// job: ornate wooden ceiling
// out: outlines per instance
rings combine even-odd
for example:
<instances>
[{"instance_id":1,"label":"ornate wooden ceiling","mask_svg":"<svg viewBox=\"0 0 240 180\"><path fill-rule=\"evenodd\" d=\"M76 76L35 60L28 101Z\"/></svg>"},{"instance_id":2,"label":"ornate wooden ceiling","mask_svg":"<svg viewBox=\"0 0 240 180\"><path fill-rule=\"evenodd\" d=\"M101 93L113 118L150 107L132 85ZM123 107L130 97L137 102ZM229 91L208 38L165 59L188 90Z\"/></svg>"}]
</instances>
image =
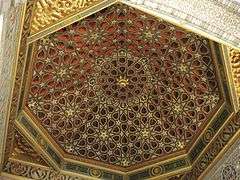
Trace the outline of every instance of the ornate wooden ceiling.
<instances>
[{"instance_id":1,"label":"ornate wooden ceiling","mask_svg":"<svg viewBox=\"0 0 240 180\"><path fill-rule=\"evenodd\" d=\"M224 60L223 47L217 43L141 11L120 3L100 1L81 1L77 0L69 4L69 8L61 8L62 1L53 1L40 0L36 2L28 1L21 42L10 114L5 159L4 172L30 178L51 179L61 178L65 179L77 177L128 180L160 178L195 179L199 178L222 149L236 137L240 124L235 101L233 101L234 93L229 84L234 81L231 77L230 66ZM57 23L59 19L72 16L76 17L63 25L55 32L41 34L38 38L27 41L31 33L38 34L41 28ZM74 14L76 8L85 13L84 18L80 18ZM34 4L36 9L32 15Z\"/></svg>"},{"instance_id":2,"label":"ornate wooden ceiling","mask_svg":"<svg viewBox=\"0 0 240 180\"><path fill-rule=\"evenodd\" d=\"M191 146L199 131L219 108L223 102L221 96L210 47L208 40L185 31L170 24L124 5L114 5L79 22L75 23L39 40L34 44L32 69L29 91L27 95L26 106L31 113L61 148L67 153L79 157L98 161L131 169L135 166L150 164L151 160L158 161L158 157L163 157L183 149L187 146Z\"/></svg>"}]
</instances>

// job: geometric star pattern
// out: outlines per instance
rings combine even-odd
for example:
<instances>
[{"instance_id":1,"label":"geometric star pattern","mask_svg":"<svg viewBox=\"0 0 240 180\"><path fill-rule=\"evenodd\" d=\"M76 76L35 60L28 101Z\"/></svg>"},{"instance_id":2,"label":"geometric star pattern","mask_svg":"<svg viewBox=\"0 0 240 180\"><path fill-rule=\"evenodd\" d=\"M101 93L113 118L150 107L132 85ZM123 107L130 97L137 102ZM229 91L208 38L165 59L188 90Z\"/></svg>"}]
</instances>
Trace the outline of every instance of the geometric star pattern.
<instances>
[{"instance_id":1,"label":"geometric star pattern","mask_svg":"<svg viewBox=\"0 0 240 180\"><path fill-rule=\"evenodd\" d=\"M118 3L41 39L35 43L32 74L26 105L49 134L64 151L71 155L103 162L107 164L128 167L144 162L148 162L184 149L195 139L200 130L215 111L220 100L221 96L209 43L207 39L187 31L135 9Z\"/></svg>"}]
</instances>

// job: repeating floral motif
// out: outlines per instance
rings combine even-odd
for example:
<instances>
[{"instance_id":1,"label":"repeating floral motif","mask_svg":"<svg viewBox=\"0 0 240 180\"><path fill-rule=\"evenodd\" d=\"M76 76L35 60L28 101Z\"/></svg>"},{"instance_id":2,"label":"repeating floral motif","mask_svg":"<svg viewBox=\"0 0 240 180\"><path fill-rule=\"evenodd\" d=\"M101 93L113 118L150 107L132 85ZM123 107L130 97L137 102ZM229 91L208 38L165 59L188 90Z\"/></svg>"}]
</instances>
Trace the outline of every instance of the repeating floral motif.
<instances>
[{"instance_id":1,"label":"repeating floral motif","mask_svg":"<svg viewBox=\"0 0 240 180\"><path fill-rule=\"evenodd\" d=\"M166 155L183 149L190 143L194 136L215 110L221 98L208 40L191 33L187 32L162 20L157 19L132 8L119 4L108 8L85 19L60 30L40 40L36 44L33 61L33 72L28 96L27 105L43 126L54 139L67 153L124 167L128 167Z\"/></svg>"},{"instance_id":2,"label":"repeating floral motif","mask_svg":"<svg viewBox=\"0 0 240 180\"><path fill-rule=\"evenodd\" d=\"M236 180L237 178L237 172L234 166L230 165L227 165L227 167L226 165L222 171L222 180Z\"/></svg>"},{"instance_id":3,"label":"repeating floral motif","mask_svg":"<svg viewBox=\"0 0 240 180\"><path fill-rule=\"evenodd\" d=\"M48 168L42 168L24 164L19 162L13 161L8 161L4 167L4 171L10 174L20 176L27 178L36 179L46 180L61 179L79 179L75 177L70 178L69 176L59 175L54 171ZM80 177L79 180L81 179Z\"/></svg>"},{"instance_id":4,"label":"repeating floral motif","mask_svg":"<svg viewBox=\"0 0 240 180\"><path fill-rule=\"evenodd\" d=\"M168 180L182 180L180 179L184 176L182 175L178 175L173 177L168 178Z\"/></svg>"},{"instance_id":5,"label":"repeating floral motif","mask_svg":"<svg viewBox=\"0 0 240 180\"><path fill-rule=\"evenodd\" d=\"M72 175L68 175L61 173L58 172L46 167L47 168L42 167L38 167L34 165L25 164L20 162L14 161L8 161L4 167L4 172L6 172L13 175L20 176L27 178L39 180L91 180L94 178L99 178L96 176L98 172L93 169L89 172L92 177L80 177ZM106 180L112 180L111 178L107 177Z\"/></svg>"}]
</instances>

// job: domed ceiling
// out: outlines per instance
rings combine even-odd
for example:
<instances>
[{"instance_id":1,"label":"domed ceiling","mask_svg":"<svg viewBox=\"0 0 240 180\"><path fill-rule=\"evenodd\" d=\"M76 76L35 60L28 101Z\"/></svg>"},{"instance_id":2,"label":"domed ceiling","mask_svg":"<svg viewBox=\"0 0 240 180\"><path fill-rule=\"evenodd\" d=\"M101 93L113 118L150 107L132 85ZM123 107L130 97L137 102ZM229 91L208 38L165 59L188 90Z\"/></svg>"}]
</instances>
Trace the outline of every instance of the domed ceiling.
<instances>
[{"instance_id":1,"label":"domed ceiling","mask_svg":"<svg viewBox=\"0 0 240 180\"><path fill-rule=\"evenodd\" d=\"M69 154L75 159L83 158L85 162L95 160L105 164L117 166L122 169L134 169L145 164L158 161L160 157L165 157L184 150L192 144L205 124L222 104L221 95L209 42L203 38L125 5L114 5L43 38L35 43L32 61L32 72L26 104L31 113L65 153Z\"/></svg>"},{"instance_id":2,"label":"domed ceiling","mask_svg":"<svg viewBox=\"0 0 240 180\"><path fill-rule=\"evenodd\" d=\"M221 133L220 129L227 119L230 119L228 123L234 133L239 124L237 115L233 116L233 106L230 100L230 94L220 45L210 40L141 11L121 3L117 3L103 9L83 19L73 23L53 33L48 34L34 42L29 44L24 82L25 87L21 94L21 106L23 110L20 114L16 123L17 130L13 138L16 145L12 149L12 159L31 159L30 163L36 163L36 159L41 166L52 167L60 172L64 171L104 179L130 180L154 178L175 176L171 179L197 178L202 174L202 166L209 163L201 164L197 160L204 161L204 155L211 157L215 156L208 148L217 150L223 146L211 144L213 138L220 138L215 134ZM4 171L18 171L14 167L9 161ZM58 177L51 171L46 171L46 177ZM23 155L25 150L28 156Z\"/></svg>"}]
</instances>

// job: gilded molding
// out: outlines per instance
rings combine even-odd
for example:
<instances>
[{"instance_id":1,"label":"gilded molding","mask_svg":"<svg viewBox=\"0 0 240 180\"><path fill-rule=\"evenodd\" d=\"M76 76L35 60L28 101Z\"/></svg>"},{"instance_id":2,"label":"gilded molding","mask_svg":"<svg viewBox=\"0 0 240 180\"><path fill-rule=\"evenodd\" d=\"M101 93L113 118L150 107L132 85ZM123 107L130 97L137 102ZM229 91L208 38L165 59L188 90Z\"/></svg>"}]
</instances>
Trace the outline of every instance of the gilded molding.
<instances>
[{"instance_id":1,"label":"gilded molding","mask_svg":"<svg viewBox=\"0 0 240 180\"><path fill-rule=\"evenodd\" d=\"M240 51L232 48L230 49L229 50L229 55L232 67L232 72L234 80L235 87L238 95L240 98Z\"/></svg>"},{"instance_id":2,"label":"gilded molding","mask_svg":"<svg viewBox=\"0 0 240 180\"><path fill-rule=\"evenodd\" d=\"M33 16L31 28L31 32L32 34L36 33L44 28L53 24L57 22L68 16L91 7L102 1L100 0L37 0L35 5L35 9L33 13Z\"/></svg>"},{"instance_id":3,"label":"gilded molding","mask_svg":"<svg viewBox=\"0 0 240 180\"><path fill-rule=\"evenodd\" d=\"M96 176L98 172L94 169L89 170L88 175L82 175L70 172L65 172L63 171L59 172L47 167L40 166L36 164L31 163L27 163L19 160L11 159L6 164L4 168L4 171L3 176L8 177L15 179L21 179L22 176L24 180L25 179L38 179L47 180L51 179L58 180L95 180L100 179ZM107 177L106 180L111 180L111 178ZM115 179L118 180L120 179Z\"/></svg>"},{"instance_id":4,"label":"gilded molding","mask_svg":"<svg viewBox=\"0 0 240 180\"><path fill-rule=\"evenodd\" d=\"M58 30L75 22L79 21L105 8L117 2L117 0L102 0L102 1L93 6L91 6L87 8L77 12L65 18L60 19L54 23L42 29L35 33L32 33L28 38L28 44L32 43L45 36L57 31Z\"/></svg>"}]
</instances>

